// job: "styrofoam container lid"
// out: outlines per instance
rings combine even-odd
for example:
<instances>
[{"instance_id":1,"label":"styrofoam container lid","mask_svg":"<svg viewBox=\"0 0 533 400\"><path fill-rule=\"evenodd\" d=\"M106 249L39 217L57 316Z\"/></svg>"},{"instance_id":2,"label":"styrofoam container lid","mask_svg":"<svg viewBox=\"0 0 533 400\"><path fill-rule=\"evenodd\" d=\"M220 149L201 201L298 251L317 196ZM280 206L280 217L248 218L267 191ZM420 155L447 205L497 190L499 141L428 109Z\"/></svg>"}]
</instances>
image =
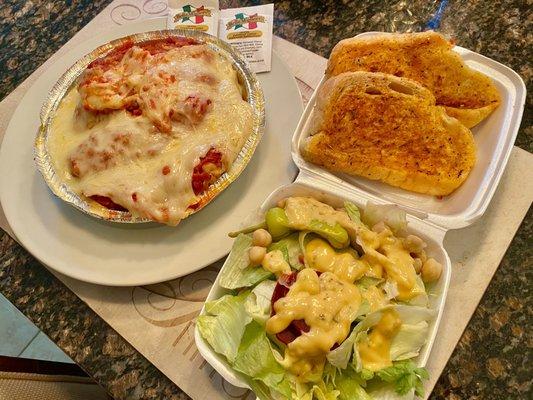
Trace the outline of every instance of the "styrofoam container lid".
<instances>
[{"instance_id":1,"label":"styrofoam container lid","mask_svg":"<svg viewBox=\"0 0 533 400\"><path fill-rule=\"evenodd\" d=\"M477 161L465 182L451 194L441 199L436 197L412 192L361 177L354 177L346 174L330 172L303 159L299 150L304 139L308 137L309 122L313 115L317 92L326 79L323 78L307 105L294 134L292 144L292 153L294 161L302 173L329 181L341 191L356 192L363 194L375 203L395 203L409 213L448 229L456 229L470 225L483 215L490 202L505 168L520 125L526 96L526 89L523 81L519 75L511 69L493 60L456 45L453 50L459 53L468 66L490 77L496 86L501 96L501 104L490 116L472 129L477 149ZM372 36L381 32L369 32L357 36Z\"/></svg>"}]
</instances>

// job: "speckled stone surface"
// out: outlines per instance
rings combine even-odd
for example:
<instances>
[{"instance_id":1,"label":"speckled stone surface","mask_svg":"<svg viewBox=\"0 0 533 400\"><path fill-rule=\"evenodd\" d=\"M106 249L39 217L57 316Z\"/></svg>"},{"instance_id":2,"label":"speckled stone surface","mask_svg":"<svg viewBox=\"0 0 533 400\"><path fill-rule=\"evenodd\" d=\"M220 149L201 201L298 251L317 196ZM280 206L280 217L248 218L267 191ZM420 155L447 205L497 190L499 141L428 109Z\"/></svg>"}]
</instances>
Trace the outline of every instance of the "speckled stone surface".
<instances>
[{"instance_id":1,"label":"speckled stone surface","mask_svg":"<svg viewBox=\"0 0 533 400\"><path fill-rule=\"evenodd\" d=\"M438 30L454 38L458 44L479 52L512 67L523 77L529 92L526 109L516 145L533 152L532 71L533 2L529 0L474 1L410 1L384 0L342 1L299 0L276 2L275 34L326 57L338 40L369 30L403 31L424 29L429 24L439 25ZM431 399L532 399L533 304L531 294L533 263L533 213L530 209L481 302L437 384ZM81 366L117 399L181 399L187 397L71 292L3 232L0 237L0 291ZM0 99L8 94L107 5L110 0L56 1L3 0L0 5ZM222 7L257 4L268 2L221 0ZM438 15L434 15L441 4L446 4Z\"/></svg>"},{"instance_id":2,"label":"speckled stone surface","mask_svg":"<svg viewBox=\"0 0 533 400\"><path fill-rule=\"evenodd\" d=\"M182 391L152 365L66 287L43 267L30 255L7 235L3 234L0 240L0 290L13 304L45 333L67 354L102 386L116 399L171 399L175 400L190 399Z\"/></svg>"}]
</instances>

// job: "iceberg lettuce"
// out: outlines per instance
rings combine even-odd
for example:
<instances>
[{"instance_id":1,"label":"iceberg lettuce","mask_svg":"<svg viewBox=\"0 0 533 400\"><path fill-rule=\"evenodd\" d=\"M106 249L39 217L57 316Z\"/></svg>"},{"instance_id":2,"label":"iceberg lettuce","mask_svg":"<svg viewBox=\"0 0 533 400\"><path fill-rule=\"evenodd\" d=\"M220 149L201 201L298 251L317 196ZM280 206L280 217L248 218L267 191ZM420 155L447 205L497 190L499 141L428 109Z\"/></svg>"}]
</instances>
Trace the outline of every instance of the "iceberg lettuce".
<instances>
[{"instance_id":1,"label":"iceberg lettuce","mask_svg":"<svg viewBox=\"0 0 533 400\"><path fill-rule=\"evenodd\" d=\"M412 305L415 306L428 307L429 305L429 298L423 281L420 275L416 275L416 284L418 295L406 302L406 304Z\"/></svg>"},{"instance_id":2,"label":"iceberg lettuce","mask_svg":"<svg viewBox=\"0 0 533 400\"><path fill-rule=\"evenodd\" d=\"M273 243L268 247L268 251L277 250L281 250L286 260L290 265L294 269L299 270L304 266L300 261L300 257L302 254L299 243L298 238L299 237L298 233L294 233L278 241Z\"/></svg>"},{"instance_id":3,"label":"iceberg lettuce","mask_svg":"<svg viewBox=\"0 0 533 400\"><path fill-rule=\"evenodd\" d=\"M356 340L359 333L365 331L379 322L381 315L380 311L378 311L367 315L367 316L360 322L355 326L349 336L345 339L341 345L327 354L327 360L335 367L343 369L347 368L348 363L350 359L355 346Z\"/></svg>"},{"instance_id":4,"label":"iceberg lettuce","mask_svg":"<svg viewBox=\"0 0 533 400\"><path fill-rule=\"evenodd\" d=\"M424 368L417 368L415 364L410 360L400 361L395 363L390 367L381 370L376 373L379 378L385 382L394 384L394 389L397 394L402 395L406 395L414 389L415 395L422 397L424 396L424 390L422 380L430 379L427 370Z\"/></svg>"},{"instance_id":5,"label":"iceberg lettuce","mask_svg":"<svg viewBox=\"0 0 533 400\"><path fill-rule=\"evenodd\" d=\"M294 390L291 399L294 400L339 400L340 392L331 383L327 383L323 380L317 382L305 384L293 382Z\"/></svg>"},{"instance_id":6,"label":"iceberg lettuce","mask_svg":"<svg viewBox=\"0 0 533 400\"><path fill-rule=\"evenodd\" d=\"M361 214L359 209L354 203L350 202L345 202L344 204L344 208L346 212L352 221L358 225L363 225L363 223L361 220Z\"/></svg>"},{"instance_id":7,"label":"iceberg lettuce","mask_svg":"<svg viewBox=\"0 0 533 400\"><path fill-rule=\"evenodd\" d=\"M252 239L249 235L239 234L235 240L230 254L223 267L220 273L220 278L219 285L224 288L229 289L234 289L253 286L273 275L269 272L261 267L252 266L249 264L248 251L252 244Z\"/></svg>"},{"instance_id":8,"label":"iceberg lettuce","mask_svg":"<svg viewBox=\"0 0 533 400\"><path fill-rule=\"evenodd\" d=\"M257 285L251 292L245 302L245 308L248 314L257 322L264 326L270 317L271 311L271 301L272 295L276 286L276 281L266 280Z\"/></svg>"},{"instance_id":9,"label":"iceberg lettuce","mask_svg":"<svg viewBox=\"0 0 533 400\"><path fill-rule=\"evenodd\" d=\"M366 318L362 320L360 324L356 326L349 338L352 340L354 355L352 362L357 371L361 371L363 368L357 348L357 343L364 339L368 330L373 326L379 322L382 312L387 309L393 309L397 312L402 323L398 332L391 342L391 361L402 360L414 357L418 355L420 348L426 343L429 326L428 322L434 317L436 311L423 307L400 305L389 305L378 311L368 314ZM356 337L352 337L353 333L357 330Z\"/></svg>"},{"instance_id":10,"label":"iceberg lettuce","mask_svg":"<svg viewBox=\"0 0 533 400\"><path fill-rule=\"evenodd\" d=\"M254 321L247 326L238 349L236 357L232 365L235 370L242 373L256 381L259 380L268 387L290 397L290 386L283 381L286 373L284 368L278 363L273 354L269 340L267 337L263 326Z\"/></svg>"},{"instance_id":11,"label":"iceberg lettuce","mask_svg":"<svg viewBox=\"0 0 533 400\"><path fill-rule=\"evenodd\" d=\"M366 391L361 385L361 380L357 374L350 368L345 370L341 374L337 374L336 381L336 387L340 392L339 400L374 400Z\"/></svg>"},{"instance_id":12,"label":"iceberg lettuce","mask_svg":"<svg viewBox=\"0 0 533 400\"><path fill-rule=\"evenodd\" d=\"M391 343L390 354L392 361L409 359L417 356L421 347L424 345L428 337L429 325L427 321L422 321L416 324L403 324Z\"/></svg>"},{"instance_id":13,"label":"iceberg lettuce","mask_svg":"<svg viewBox=\"0 0 533 400\"><path fill-rule=\"evenodd\" d=\"M269 314L271 292L275 285L275 281L263 281L252 292L246 291L236 296L227 295L215 301L206 303L205 309L208 315L199 316L197 322L199 331L217 353L224 355L232 367L244 376L247 382L261 400L389 400L412 397L415 393L421 397L423 393L422 379L427 379L426 369L416 367L412 361L404 359L416 356L420 348L426 342L429 320L434 316L434 311L421 307L402 305L391 305L369 314L355 326L348 338L337 348L329 352L322 379L312 383L300 383L281 365L262 324L252 319L263 321ZM393 308L399 315L403 323L391 344L391 357L394 362L392 366L373 372L362 369L357 350L357 342L365 337L369 329L380 321L383 310ZM349 363L353 352L353 363Z\"/></svg>"},{"instance_id":14,"label":"iceberg lettuce","mask_svg":"<svg viewBox=\"0 0 533 400\"><path fill-rule=\"evenodd\" d=\"M229 362L235 361L240 344L246 327L252 320L252 319L245 310L244 303L250 292L249 291L239 294L238 296L226 295L214 301L205 303L206 315L201 315L197 318L196 323L200 333L202 336L216 352L225 356Z\"/></svg>"},{"instance_id":15,"label":"iceberg lettuce","mask_svg":"<svg viewBox=\"0 0 533 400\"><path fill-rule=\"evenodd\" d=\"M426 340L429 327L428 322L435 315L434 311L423 307L419 307L402 305L389 305L380 310L368 314L355 326L350 334L343 342L340 346L328 353L327 359L333 366L343 369L347 368L348 364L353 352L355 351L352 363L358 372L363 369L357 350L356 344L365 338L366 333L370 328L378 323L384 310L391 308L397 311L402 321L399 331L391 343L391 357L392 361L415 357Z\"/></svg>"},{"instance_id":16,"label":"iceberg lettuce","mask_svg":"<svg viewBox=\"0 0 533 400\"><path fill-rule=\"evenodd\" d=\"M372 227L379 222L383 222L395 233L403 232L407 227L406 213L397 206L392 204L386 205L378 205L368 202L365 208L361 219L367 226Z\"/></svg>"}]
</instances>

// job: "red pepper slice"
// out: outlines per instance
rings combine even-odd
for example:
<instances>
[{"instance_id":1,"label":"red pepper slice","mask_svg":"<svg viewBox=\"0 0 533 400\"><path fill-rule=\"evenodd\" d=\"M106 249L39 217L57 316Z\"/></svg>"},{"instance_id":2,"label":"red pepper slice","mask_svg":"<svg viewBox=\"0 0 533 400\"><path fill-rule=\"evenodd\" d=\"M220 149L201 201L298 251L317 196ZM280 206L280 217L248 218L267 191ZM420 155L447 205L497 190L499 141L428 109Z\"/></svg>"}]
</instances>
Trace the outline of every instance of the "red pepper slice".
<instances>
[{"instance_id":1,"label":"red pepper slice","mask_svg":"<svg viewBox=\"0 0 533 400\"><path fill-rule=\"evenodd\" d=\"M291 286L296 281L298 272L292 272L294 273L282 275L278 280L271 299L271 316L275 315L274 303L281 298L286 296ZM310 328L304 320L294 320L286 329L275 335L281 343L287 344L291 342L301 335L304 332L309 332Z\"/></svg>"}]
</instances>

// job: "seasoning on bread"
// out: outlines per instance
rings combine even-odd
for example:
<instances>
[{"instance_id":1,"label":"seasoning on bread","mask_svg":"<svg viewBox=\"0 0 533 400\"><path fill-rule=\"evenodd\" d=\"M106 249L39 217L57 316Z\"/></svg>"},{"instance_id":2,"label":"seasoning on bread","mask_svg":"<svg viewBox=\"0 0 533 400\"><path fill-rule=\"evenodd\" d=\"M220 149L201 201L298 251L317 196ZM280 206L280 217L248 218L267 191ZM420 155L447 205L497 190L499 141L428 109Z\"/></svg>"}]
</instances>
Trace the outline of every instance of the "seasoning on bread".
<instances>
[{"instance_id":1,"label":"seasoning on bread","mask_svg":"<svg viewBox=\"0 0 533 400\"><path fill-rule=\"evenodd\" d=\"M416 82L386 74L359 71L343 73L327 80L319 91L310 130L311 136L305 141L301 150L305 159L333 171L342 172L384 182L408 190L433 195L448 195L460 186L467 177L475 162L476 149L472 133L456 119L448 116L443 107L438 106L431 92Z\"/></svg>"},{"instance_id":2,"label":"seasoning on bread","mask_svg":"<svg viewBox=\"0 0 533 400\"><path fill-rule=\"evenodd\" d=\"M456 118L469 128L475 126L497 108L500 102L500 95L490 78L472 69L465 64L460 55L452 50L453 45L441 35L432 31L419 33L397 34L384 33L369 37L355 37L340 41L334 48L330 57L326 73L330 77L344 72L355 71L381 72L415 80L431 91L436 99L436 103L445 107L448 114Z\"/></svg>"}]
</instances>

